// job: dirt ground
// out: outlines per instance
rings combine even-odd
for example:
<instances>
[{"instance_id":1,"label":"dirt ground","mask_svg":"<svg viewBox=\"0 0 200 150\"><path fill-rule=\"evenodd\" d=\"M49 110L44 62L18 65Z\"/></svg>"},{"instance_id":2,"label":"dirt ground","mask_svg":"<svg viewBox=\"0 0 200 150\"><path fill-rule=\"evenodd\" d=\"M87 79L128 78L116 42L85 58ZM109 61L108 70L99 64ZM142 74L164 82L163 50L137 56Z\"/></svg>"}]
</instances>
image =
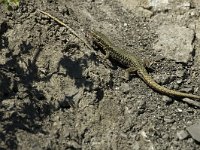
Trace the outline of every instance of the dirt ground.
<instances>
[{"instance_id":1,"label":"dirt ground","mask_svg":"<svg viewBox=\"0 0 200 150\"><path fill-rule=\"evenodd\" d=\"M104 55L99 51L89 49L76 37L64 27L38 11L39 9L47 12L63 21L85 39L85 31L89 29L98 29L108 36L114 44L128 51L136 53L140 57L153 63L149 74L160 84L168 88L200 95L200 39L200 2L196 0L165 0L160 3L158 1L116 0L29 0L21 2L19 8L7 11L4 6L0 6L0 112L0 149L18 149L22 150L31 149L37 150L42 149L101 149L168 150L193 150L200 149L200 143L185 130L189 127L199 121L200 110L181 101L164 96L150 89L141 79L136 76L127 81L124 77L124 68L115 62L103 60ZM178 51L180 47L188 51Z\"/></svg>"}]
</instances>

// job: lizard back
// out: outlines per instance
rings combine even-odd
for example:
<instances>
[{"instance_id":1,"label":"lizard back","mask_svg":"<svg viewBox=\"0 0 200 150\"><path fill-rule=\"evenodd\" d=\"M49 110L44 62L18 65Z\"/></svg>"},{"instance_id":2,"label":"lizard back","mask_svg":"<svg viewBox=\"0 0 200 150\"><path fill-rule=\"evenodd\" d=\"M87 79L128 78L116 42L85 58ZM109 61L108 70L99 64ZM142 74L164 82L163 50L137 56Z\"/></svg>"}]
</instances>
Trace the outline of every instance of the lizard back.
<instances>
[{"instance_id":1,"label":"lizard back","mask_svg":"<svg viewBox=\"0 0 200 150\"><path fill-rule=\"evenodd\" d=\"M134 54L127 51L125 51L120 48L116 46L112 43L111 42L105 35L98 31L93 30L89 32L92 34L93 41L101 47L105 52L107 54L112 58L116 60L124 65L128 67L142 68L143 66L143 62Z\"/></svg>"}]
</instances>

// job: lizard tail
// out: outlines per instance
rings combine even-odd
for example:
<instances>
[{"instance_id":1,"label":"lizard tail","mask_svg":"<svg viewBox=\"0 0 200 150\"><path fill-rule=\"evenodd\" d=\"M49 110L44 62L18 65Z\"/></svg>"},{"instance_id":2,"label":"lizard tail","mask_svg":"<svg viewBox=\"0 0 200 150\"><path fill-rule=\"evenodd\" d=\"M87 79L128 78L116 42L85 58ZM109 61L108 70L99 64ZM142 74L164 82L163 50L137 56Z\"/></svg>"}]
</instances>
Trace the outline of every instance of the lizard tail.
<instances>
[{"instance_id":1,"label":"lizard tail","mask_svg":"<svg viewBox=\"0 0 200 150\"><path fill-rule=\"evenodd\" d=\"M160 85L153 80L147 72L146 70L140 70L137 72L140 78L142 78L145 83L150 87L156 91L162 94L173 97L185 98L189 98L191 99L200 101L200 96L186 93L173 90L167 88Z\"/></svg>"}]
</instances>

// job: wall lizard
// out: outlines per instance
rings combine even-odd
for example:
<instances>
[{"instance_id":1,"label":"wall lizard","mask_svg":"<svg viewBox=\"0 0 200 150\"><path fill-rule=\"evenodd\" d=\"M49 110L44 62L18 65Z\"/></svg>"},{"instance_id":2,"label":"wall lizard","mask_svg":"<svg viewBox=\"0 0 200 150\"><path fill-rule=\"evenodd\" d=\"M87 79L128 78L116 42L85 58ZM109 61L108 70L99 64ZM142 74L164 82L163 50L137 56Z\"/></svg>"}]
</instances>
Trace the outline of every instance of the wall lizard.
<instances>
[{"instance_id":1,"label":"wall lizard","mask_svg":"<svg viewBox=\"0 0 200 150\"><path fill-rule=\"evenodd\" d=\"M200 96L189 94L168 89L156 83L149 75L146 69L145 68L144 64L137 56L132 53L130 53L119 48L112 44L108 38L103 34L100 32L94 30L86 33L90 33L90 37L92 37L94 41L98 44L105 50L106 54L106 58L108 58L110 57L118 61L124 65L125 65L128 67L127 72L136 72L141 79L150 87L156 91L162 94L167 95L173 97L179 97L183 98L185 97L190 98L189 100L183 100L183 101L195 106L200 107L200 103L190 100L190 99L193 99L200 100ZM80 38L76 32L64 23L58 19L47 13L43 11L39 10L42 13L48 16L60 24L64 26L68 29L77 37L83 42L84 42L89 49L92 49L85 40L84 41L81 37Z\"/></svg>"},{"instance_id":2,"label":"wall lizard","mask_svg":"<svg viewBox=\"0 0 200 150\"><path fill-rule=\"evenodd\" d=\"M90 31L88 31L89 36L92 38L93 42L102 48L106 55L106 58L111 58L124 65L129 68L126 71L129 73L133 72L137 74L149 87L156 91L160 93L171 97L188 98L195 100L200 100L200 96L186 93L173 90L167 88L162 86L155 82L152 78L148 73L141 59L134 54L127 51L125 51L120 48L116 46L102 33L98 31L92 30ZM200 104L194 104L196 106L200 107ZM193 103L189 101L187 103L193 104Z\"/></svg>"}]
</instances>

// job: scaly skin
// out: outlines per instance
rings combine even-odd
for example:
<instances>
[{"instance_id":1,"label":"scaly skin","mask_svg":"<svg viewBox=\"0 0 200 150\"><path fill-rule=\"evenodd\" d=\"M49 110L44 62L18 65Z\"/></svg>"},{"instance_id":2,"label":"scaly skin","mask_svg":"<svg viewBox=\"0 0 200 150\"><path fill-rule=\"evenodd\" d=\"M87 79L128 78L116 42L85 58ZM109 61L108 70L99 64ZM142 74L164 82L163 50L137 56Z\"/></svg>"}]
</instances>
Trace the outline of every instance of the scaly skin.
<instances>
[{"instance_id":1,"label":"scaly skin","mask_svg":"<svg viewBox=\"0 0 200 150\"><path fill-rule=\"evenodd\" d=\"M93 42L102 47L106 54L106 58L111 58L115 60L128 67L127 71L130 73L131 72L136 72L139 77L150 87L154 90L160 93L171 97L175 97L184 98L186 97L192 99L200 100L200 96L185 93L176 91L175 90L171 90L162 86L161 86L154 81L150 76L144 66L144 64L137 56L132 53L130 53L121 49L118 47L114 46L106 36L100 32L96 31L92 30L94 31L89 31L89 33L92 38Z\"/></svg>"}]
</instances>

